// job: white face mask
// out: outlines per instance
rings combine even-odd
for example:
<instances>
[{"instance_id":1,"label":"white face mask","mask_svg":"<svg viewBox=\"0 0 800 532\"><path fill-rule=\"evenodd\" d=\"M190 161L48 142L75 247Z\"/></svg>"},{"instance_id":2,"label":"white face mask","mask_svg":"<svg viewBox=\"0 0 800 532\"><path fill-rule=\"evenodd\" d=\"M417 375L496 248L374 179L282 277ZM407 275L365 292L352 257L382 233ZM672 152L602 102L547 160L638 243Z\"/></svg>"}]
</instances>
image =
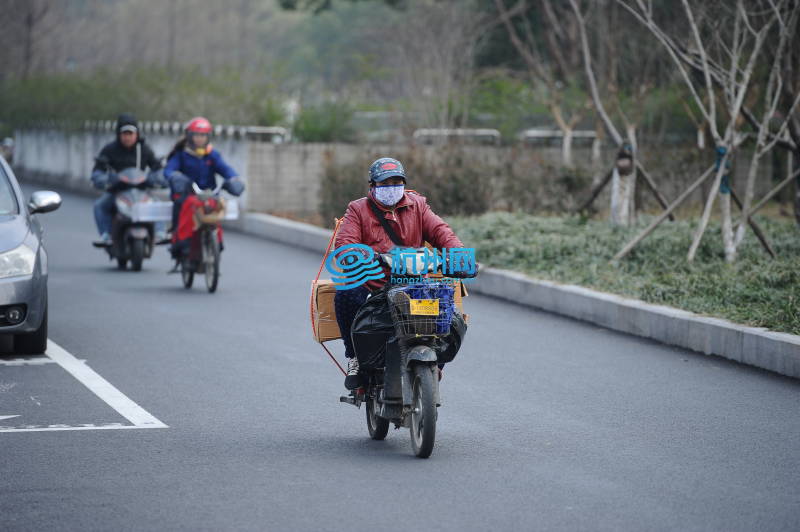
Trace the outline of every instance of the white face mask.
<instances>
[{"instance_id":1,"label":"white face mask","mask_svg":"<svg viewBox=\"0 0 800 532\"><path fill-rule=\"evenodd\" d=\"M398 185L378 186L375 187L374 192L375 198L384 205L389 206L395 205L403 197L404 191L404 187L403 183Z\"/></svg>"}]
</instances>

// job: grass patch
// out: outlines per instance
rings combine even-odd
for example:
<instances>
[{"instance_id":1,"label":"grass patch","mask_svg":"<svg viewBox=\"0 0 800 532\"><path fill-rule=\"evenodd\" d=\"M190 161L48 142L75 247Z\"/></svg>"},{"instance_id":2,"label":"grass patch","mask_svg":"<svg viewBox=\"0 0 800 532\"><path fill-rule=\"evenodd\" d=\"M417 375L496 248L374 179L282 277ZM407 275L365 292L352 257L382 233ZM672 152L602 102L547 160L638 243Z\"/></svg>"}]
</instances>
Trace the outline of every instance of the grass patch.
<instances>
[{"instance_id":1,"label":"grass patch","mask_svg":"<svg viewBox=\"0 0 800 532\"><path fill-rule=\"evenodd\" d=\"M467 246L475 247L478 260L487 265L523 272L537 278L584 286L649 302L667 305L748 325L768 328L777 331L800 334L800 231L793 222L759 217L758 221L769 237L779 257L771 260L750 231L739 249L739 260L733 265L725 263L719 224L711 223L693 264L687 263L686 256L696 224L689 221L665 222L627 257L618 263L610 263L614 254L652 220L644 216L634 228L616 228L603 221L589 221L577 217L559 218L538 217L524 214L494 212L475 217L451 217L447 220Z\"/></svg>"}]
</instances>

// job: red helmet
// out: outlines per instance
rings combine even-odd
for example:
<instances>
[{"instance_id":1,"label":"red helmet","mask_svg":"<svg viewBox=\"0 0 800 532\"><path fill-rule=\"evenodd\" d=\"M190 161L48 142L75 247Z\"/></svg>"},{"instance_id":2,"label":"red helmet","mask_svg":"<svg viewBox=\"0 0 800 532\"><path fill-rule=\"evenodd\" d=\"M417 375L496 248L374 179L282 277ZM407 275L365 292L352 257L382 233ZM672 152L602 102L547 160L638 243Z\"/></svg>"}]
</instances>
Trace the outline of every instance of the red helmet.
<instances>
[{"instance_id":1,"label":"red helmet","mask_svg":"<svg viewBox=\"0 0 800 532\"><path fill-rule=\"evenodd\" d=\"M188 122L185 128L185 132L189 133L210 134L212 130L212 125L206 118L202 117L195 117Z\"/></svg>"}]
</instances>

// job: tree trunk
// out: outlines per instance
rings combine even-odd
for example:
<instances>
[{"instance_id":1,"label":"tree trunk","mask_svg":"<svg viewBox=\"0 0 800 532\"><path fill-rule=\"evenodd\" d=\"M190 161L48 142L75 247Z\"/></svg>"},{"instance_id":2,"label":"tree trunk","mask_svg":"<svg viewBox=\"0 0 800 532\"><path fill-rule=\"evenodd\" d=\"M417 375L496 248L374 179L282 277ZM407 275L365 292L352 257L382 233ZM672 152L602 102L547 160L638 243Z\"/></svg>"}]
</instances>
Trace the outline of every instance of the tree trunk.
<instances>
[{"instance_id":1,"label":"tree trunk","mask_svg":"<svg viewBox=\"0 0 800 532\"><path fill-rule=\"evenodd\" d=\"M800 175L799 173L795 179L794 213L798 226L800 226ZM789 167L789 172L797 172L800 168L800 149L797 152L791 153L791 157Z\"/></svg>"},{"instance_id":2,"label":"tree trunk","mask_svg":"<svg viewBox=\"0 0 800 532\"><path fill-rule=\"evenodd\" d=\"M602 143L601 138L597 137L592 141L591 154L591 161L593 168L597 169L601 167L602 161Z\"/></svg>"},{"instance_id":3,"label":"tree trunk","mask_svg":"<svg viewBox=\"0 0 800 532\"><path fill-rule=\"evenodd\" d=\"M731 213L731 194L728 192L726 193L720 192L720 204L722 216L722 232L725 256L726 262L733 263L736 258L736 248L734 241Z\"/></svg>"},{"instance_id":4,"label":"tree trunk","mask_svg":"<svg viewBox=\"0 0 800 532\"><path fill-rule=\"evenodd\" d=\"M699 150L704 150L706 146L706 138L704 126L697 127L697 146Z\"/></svg>"},{"instance_id":5,"label":"tree trunk","mask_svg":"<svg viewBox=\"0 0 800 532\"><path fill-rule=\"evenodd\" d=\"M31 70L33 58L33 34L35 22L34 12L35 4L32 0L28 7L28 12L25 17L25 32L24 49L23 70L22 75L23 79L27 79L29 77Z\"/></svg>"},{"instance_id":6,"label":"tree trunk","mask_svg":"<svg viewBox=\"0 0 800 532\"><path fill-rule=\"evenodd\" d=\"M612 225L629 226L633 223L635 216L635 194L637 170L636 165L636 132L635 127L628 125L625 130L628 136L626 142L631 145L628 151L630 159L620 159L620 153L615 164L612 180L610 216ZM629 166L619 167L625 160Z\"/></svg>"},{"instance_id":7,"label":"tree trunk","mask_svg":"<svg viewBox=\"0 0 800 532\"><path fill-rule=\"evenodd\" d=\"M573 168L572 145L573 139L574 129L570 127L563 128L562 149L562 161L564 165L569 168Z\"/></svg>"},{"instance_id":8,"label":"tree trunk","mask_svg":"<svg viewBox=\"0 0 800 532\"><path fill-rule=\"evenodd\" d=\"M737 227L735 238L733 242L734 252L744 238L748 221L750 217L750 212L754 195L755 187L755 181L757 176L760 159L760 155L761 143L757 141L750 163L746 185L745 194L742 210L742 218ZM759 141L761 140L761 135L759 135Z\"/></svg>"},{"instance_id":9,"label":"tree trunk","mask_svg":"<svg viewBox=\"0 0 800 532\"><path fill-rule=\"evenodd\" d=\"M687 261L692 262L695 256L696 252L707 226L716 196L719 192L719 187L726 170L725 165L727 161L731 156L731 150L727 149L725 154L719 163L714 180L708 195L701 218L700 223L696 231L687 256Z\"/></svg>"},{"instance_id":10,"label":"tree trunk","mask_svg":"<svg viewBox=\"0 0 800 532\"><path fill-rule=\"evenodd\" d=\"M636 172L635 167L629 175L621 176L616 166L613 170L611 188L610 220L613 225L625 226L629 226L633 223Z\"/></svg>"}]
</instances>

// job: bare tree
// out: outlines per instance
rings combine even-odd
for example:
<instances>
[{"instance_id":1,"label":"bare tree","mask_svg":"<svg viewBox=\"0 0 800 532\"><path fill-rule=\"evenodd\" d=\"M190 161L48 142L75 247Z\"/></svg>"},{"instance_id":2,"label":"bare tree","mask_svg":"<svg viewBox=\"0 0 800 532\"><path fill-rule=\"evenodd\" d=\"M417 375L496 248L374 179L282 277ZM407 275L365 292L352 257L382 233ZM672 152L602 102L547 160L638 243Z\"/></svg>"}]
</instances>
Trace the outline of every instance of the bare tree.
<instances>
[{"instance_id":1,"label":"bare tree","mask_svg":"<svg viewBox=\"0 0 800 532\"><path fill-rule=\"evenodd\" d=\"M583 101L577 104L570 102L565 93L568 88L575 85L577 81L574 74L580 66L580 55L574 52L573 44L578 38L577 34L578 30L573 17L568 16L568 6L548 0L541 0L532 6L525 0L520 0L510 9L504 0L494 0L498 12L513 45L525 63L531 82L543 88L544 102L562 134L562 161L567 166L572 166L572 143L574 130L589 108L589 101ZM535 29L530 21L533 12L543 23Z\"/></svg>"},{"instance_id":2,"label":"bare tree","mask_svg":"<svg viewBox=\"0 0 800 532\"><path fill-rule=\"evenodd\" d=\"M706 201L702 216L686 259L692 261L707 226L715 199L719 194L722 215L723 241L727 260L732 261L736 256L731 211L732 188L726 178L728 164L733 152L744 139L740 131L740 118L745 98L752 84L755 68L763 54L765 43L772 29L784 15L787 0L767 0L752 10L748 10L743 0L737 0L733 7L720 2L706 7L705 11L691 6L688 0L682 0L682 7L689 32L688 38L692 48L687 49L680 45L681 40L675 36L668 35L655 19L652 2L648 0L616 0L649 30L664 47L678 69L705 121L717 147L718 158L713 185ZM701 73L700 77L692 75L694 69ZM766 3L775 8L762 9ZM720 95L714 89L720 85Z\"/></svg>"},{"instance_id":3,"label":"bare tree","mask_svg":"<svg viewBox=\"0 0 800 532\"><path fill-rule=\"evenodd\" d=\"M392 27L392 38L387 40L384 33L375 42L383 42L386 47L383 51L383 56L395 69L396 74L382 87L385 92L400 90L403 97L410 101L417 112L423 116L428 125L444 128L452 127L465 118L468 95L475 80L474 58L489 23L485 14L475 9L473 2L437 2L430 0L417 0L409 3L402 15L402 22Z\"/></svg>"},{"instance_id":4,"label":"bare tree","mask_svg":"<svg viewBox=\"0 0 800 532\"><path fill-rule=\"evenodd\" d=\"M641 58L635 61L634 74L629 82L633 87L633 98L632 111L626 111L621 99L617 79L617 59L621 53L617 48L616 40L608 34L613 34L624 40L630 37L629 32L608 31L609 24L605 24L606 29L598 33L603 33L607 57L612 58L606 61L606 83L611 94L604 99L600 94L589 41L586 21L577 0L569 0L577 25L585 72L594 107L607 131L619 150L614 166L604 181L598 182L592 191L589 203L595 199L602 188L611 181L610 216L611 222L616 225L630 225L634 219L637 176L641 177L663 208L667 209L667 202L638 158L637 127L643 115L643 102L652 83L647 67L651 54L639 52L630 55L637 55ZM611 100L624 124L627 138L623 138L608 112L604 102L606 98ZM668 218L673 219L671 213Z\"/></svg>"}]
</instances>

